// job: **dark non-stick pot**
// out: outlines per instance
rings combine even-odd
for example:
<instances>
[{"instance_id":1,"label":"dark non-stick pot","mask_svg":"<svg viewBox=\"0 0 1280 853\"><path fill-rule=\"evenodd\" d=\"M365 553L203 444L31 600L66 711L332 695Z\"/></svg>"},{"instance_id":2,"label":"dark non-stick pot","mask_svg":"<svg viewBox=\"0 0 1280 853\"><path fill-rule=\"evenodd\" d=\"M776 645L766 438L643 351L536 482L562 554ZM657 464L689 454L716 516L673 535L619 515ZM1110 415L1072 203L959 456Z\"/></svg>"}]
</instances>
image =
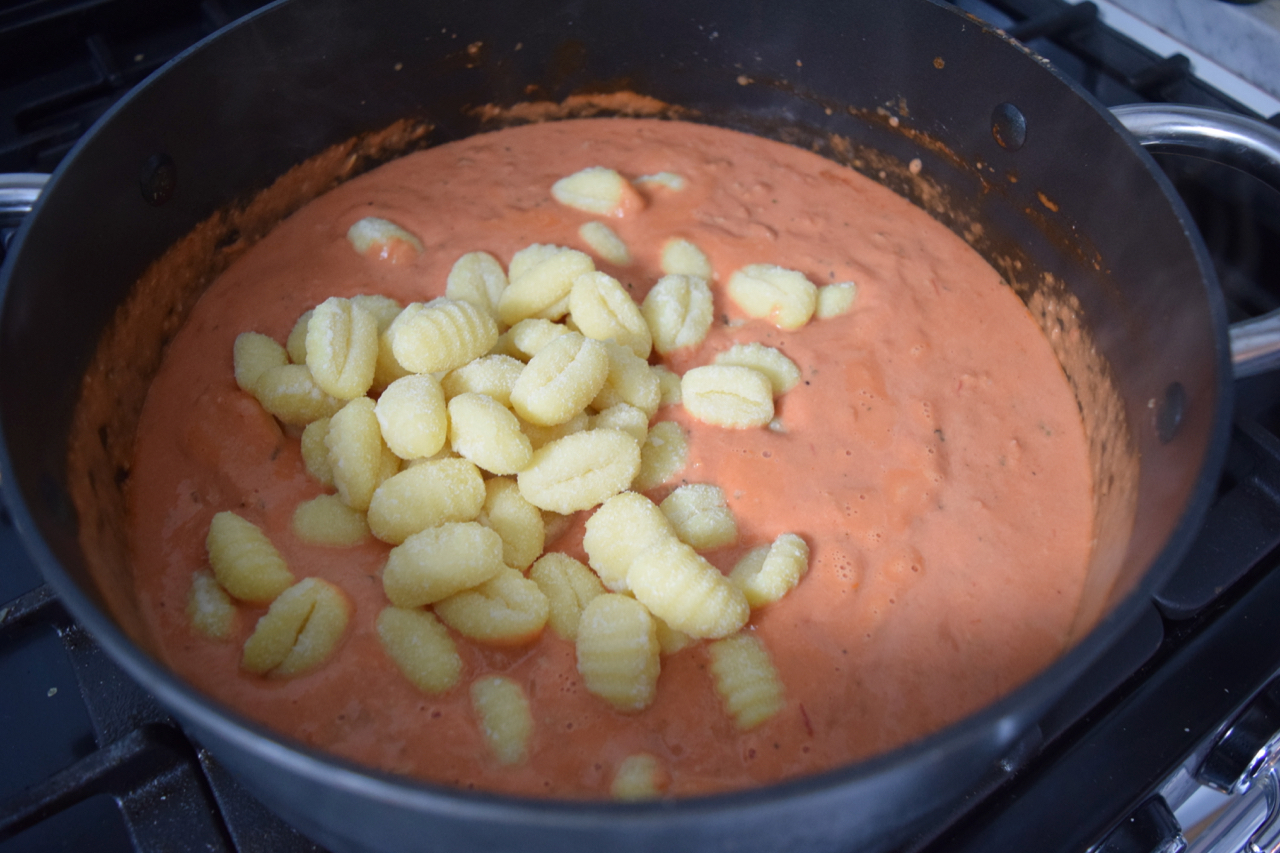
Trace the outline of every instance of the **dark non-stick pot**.
<instances>
[{"instance_id":1,"label":"dark non-stick pot","mask_svg":"<svg viewBox=\"0 0 1280 853\"><path fill-rule=\"evenodd\" d=\"M933 2L743 3L678 0L631 4L289 0L251 16L181 57L116 106L59 167L3 270L0 409L5 498L34 556L65 603L121 665L156 694L227 767L282 816L335 851L508 849L869 850L886 848L954 802L1016 744L1040 713L1125 629L1185 549L1209 501L1224 452L1230 410L1231 372L1223 308L1205 251L1166 180L1117 121L1015 43L947 6ZM1099 483L1098 517L1102 540L1072 649L1010 696L928 738L853 767L753 792L650 804L567 803L472 794L370 772L277 736L197 693L163 668L111 601L129 597L127 572L105 589L92 578L68 484L67 449L82 381L104 330L152 260L216 211L237 208L288 168L328 147L408 118L431 124L428 143L441 142L488 128L482 106L629 89L681 107L683 117L756 132L815 148L905 193L973 243L1033 307L1057 347L1081 399ZM145 366L120 363L99 378L129 384ZM102 454L120 453L129 437L100 429ZM109 477L93 486L105 495L117 490Z\"/></svg>"}]
</instances>

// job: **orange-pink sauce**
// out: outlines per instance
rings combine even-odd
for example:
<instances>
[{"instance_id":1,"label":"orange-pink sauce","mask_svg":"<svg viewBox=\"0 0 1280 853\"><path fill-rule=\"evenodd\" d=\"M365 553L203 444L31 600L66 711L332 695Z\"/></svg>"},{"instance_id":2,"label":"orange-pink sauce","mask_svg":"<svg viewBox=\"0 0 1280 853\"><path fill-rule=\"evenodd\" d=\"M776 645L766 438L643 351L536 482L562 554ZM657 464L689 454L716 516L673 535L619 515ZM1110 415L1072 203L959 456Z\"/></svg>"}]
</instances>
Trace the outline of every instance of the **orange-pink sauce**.
<instances>
[{"instance_id":1,"label":"orange-pink sauce","mask_svg":"<svg viewBox=\"0 0 1280 853\"><path fill-rule=\"evenodd\" d=\"M622 758L641 751L659 757L673 796L739 788L825 769L890 749L963 717L1023 682L1061 653L1081 591L1092 535L1090 478L1078 408L1048 344L1020 301L964 242L904 200L858 174L797 148L707 126L646 120L596 119L538 124L482 135L405 157L337 188L287 219L211 286L171 344L143 411L128 496L138 595L170 666L205 692L277 731L361 763L451 785L564 797L603 797ZM553 202L548 189L560 177L600 164L632 177L671 170L688 180L682 192L648 185L645 210L608 221L635 256L625 269L597 261L639 299L658 278L660 247L669 236L686 236L707 252L716 273L716 323L704 344L666 359L680 373L735 343L757 341L784 351L803 371L803 380L777 403L784 430L728 430L697 424L675 405L657 413L687 428L689 464L655 499L682 481L721 486L740 527L739 543L706 555L726 572L743 552L789 530L811 545L811 570L785 599L753 614L749 627L764 642L786 686L786 708L745 734L735 728L712 684L702 643L663 658L657 700L642 714L621 714L584 690L571 645L549 632L522 648L489 648L458 639L466 670L461 684L442 697L418 693L381 650L372 623L385 602L379 575L389 547L374 540L348 550L307 545L290 530L295 505L324 491L304 470L296 431L283 430L233 381L231 353L236 334L253 329L283 342L299 314L328 297L380 292L407 303L441 295L450 266L465 252L487 250L503 262L532 242L587 248L576 234L588 215ZM241 646L263 610L242 606L232 640L219 643L192 633L184 611L192 574L207 566L204 540L212 515L231 508L263 527L298 577L316 575L340 585L355 606L347 634L327 664L292 681L251 676L239 670ZM745 317L719 289L735 269L754 262L797 268L817 284L855 280L859 295L853 312L787 333ZM487 754L468 697L469 680L495 672L524 684L537 726L526 763L502 767ZM421 239L423 254L395 263L358 255L344 234L365 215L391 219ZM581 554L579 524L550 548Z\"/></svg>"}]
</instances>

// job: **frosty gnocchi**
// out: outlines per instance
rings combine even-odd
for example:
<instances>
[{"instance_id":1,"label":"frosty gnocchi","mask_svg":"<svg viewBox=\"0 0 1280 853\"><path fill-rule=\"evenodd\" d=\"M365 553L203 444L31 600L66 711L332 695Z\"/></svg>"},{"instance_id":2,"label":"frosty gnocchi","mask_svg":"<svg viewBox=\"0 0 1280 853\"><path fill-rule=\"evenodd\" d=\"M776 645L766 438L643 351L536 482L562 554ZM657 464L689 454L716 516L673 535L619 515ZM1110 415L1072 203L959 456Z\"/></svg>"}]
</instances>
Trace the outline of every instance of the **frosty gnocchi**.
<instances>
[{"instance_id":1,"label":"frosty gnocchi","mask_svg":"<svg viewBox=\"0 0 1280 853\"><path fill-rule=\"evenodd\" d=\"M252 604L267 604L294 583L294 577L279 552L259 527L232 512L224 511L216 514L212 519L206 540L206 547L210 566L219 584L234 598Z\"/></svg>"},{"instance_id":2,"label":"frosty gnocchi","mask_svg":"<svg viewBox=\"0 0 1280 853\"><path fill-rule=\"evenodd\" d=\"M306 578L280 594L260 619L245 644L242 657L242 668L251 673L281 678L297 676L318 666L330 656L345 632L351 613L350 601L339 588L319 578Z\"/></svg>"}]
</instances>

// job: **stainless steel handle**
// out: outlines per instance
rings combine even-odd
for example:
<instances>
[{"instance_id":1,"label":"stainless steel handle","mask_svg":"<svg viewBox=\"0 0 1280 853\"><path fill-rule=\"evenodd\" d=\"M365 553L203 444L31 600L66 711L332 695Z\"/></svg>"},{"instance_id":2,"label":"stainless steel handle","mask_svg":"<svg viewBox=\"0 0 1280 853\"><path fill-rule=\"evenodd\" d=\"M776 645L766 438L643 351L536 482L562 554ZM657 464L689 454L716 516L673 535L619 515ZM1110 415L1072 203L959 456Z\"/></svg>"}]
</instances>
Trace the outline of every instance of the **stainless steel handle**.
<instances>
[{"instance_id":1,"label":"stainless steel handle","mask_svg":"<svg viewBox=\"0 0 1280 853\"><path fill-rule=\"evenodd\" d=\"M49 177L45 174L27 173L15 173L11 174L0 174L0 213L24 214L30 211Z\"/></svg>"},{"instance_id":2,"label":"stainless steel handle","mask_svg":"<svg viewBox=\"0 0 1280 853\"><path fill-rule=\"evenodd\" d=\"M1159 152L1191 154L1241 169L1280 190L1280 130L1257 120L1206 108L1181 105L1141 104L1115 107L1112 112L1146 149ZM1229 329L1235 377L1240 378L1280 368L1280 309L1265 315L1235 324Z\"/></svg>"}]
</instances>

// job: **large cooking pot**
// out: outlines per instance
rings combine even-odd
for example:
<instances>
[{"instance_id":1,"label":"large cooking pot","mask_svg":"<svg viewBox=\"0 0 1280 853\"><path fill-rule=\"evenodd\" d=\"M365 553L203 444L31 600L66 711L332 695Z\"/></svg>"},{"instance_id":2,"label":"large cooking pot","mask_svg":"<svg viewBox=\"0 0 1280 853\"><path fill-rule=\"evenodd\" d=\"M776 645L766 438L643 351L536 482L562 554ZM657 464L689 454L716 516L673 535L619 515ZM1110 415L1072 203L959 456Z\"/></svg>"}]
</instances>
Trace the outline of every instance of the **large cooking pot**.
<instances>
[{"instance_id":1,"label":"large cooking pot","mask_svg":"<svg viewBox=\"0 0 1280 853\"><path fill-rule=\"evenodd\" d=\"M949 807L1012 749L1053 700L1129 626L1188 545L1212 495L1230 424L1231 370L1224 311L1206 254L1170 185L1119 122L1016 43L948 6L935 2L737 3L691 0L622 3L398 2L394 0L288 0L245 19L183 55L110 111L55 173L4 268L0 350L6 373L0 396L4 497L33 555L64 603L120 664L150 690L253 792L301 830L335 851L509 849L883 850ZM433 126L425 142L436 144L490 127L480 106L631 89L683 109L681 115L811 146L908 195L975 245L1036 310L1079 394L1097 470L1100 542L1073 647L1043 673L995 704L929 737L855 766L757 791L651 804L548 802L461 792L361 769L270 732L194 691L160 665L129 616L128 571L95 582L68 486L67 451L82 381L105 329L149 264L200 223L211 220L210 257L253 236L227 225L255 194L296 163L352 138L349 172L390 152L364 136L406 118ZM89 433L102 445L93 485L103 503L120 502L111 464L127 466L131 410L150 364L99 364L93 380L120 386L118 414ZM137 351L155 351L184 313L183 299L152 307L161 321ZM108 550L120 537L106 512L94 536ZM1182 133L1151 134L1177 149Z\"/></svg>"}]
</instances>

